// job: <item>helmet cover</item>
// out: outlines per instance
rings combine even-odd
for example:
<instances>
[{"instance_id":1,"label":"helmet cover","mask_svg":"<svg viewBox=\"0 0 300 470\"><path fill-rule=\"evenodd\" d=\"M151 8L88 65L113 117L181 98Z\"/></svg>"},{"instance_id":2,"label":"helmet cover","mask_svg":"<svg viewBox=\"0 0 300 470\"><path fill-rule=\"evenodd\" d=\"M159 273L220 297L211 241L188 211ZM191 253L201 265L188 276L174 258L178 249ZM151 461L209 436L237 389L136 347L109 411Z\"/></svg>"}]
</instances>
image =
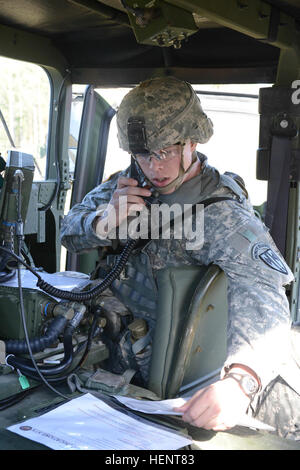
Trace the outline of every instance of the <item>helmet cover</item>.
<instances>
[{"instance_id":1,"label":"helmet cover","mask_svg":"<svg viewBox=\"0 0 300 470\"><path fill-rule=\"evenodd\" d=\"M122 149L128 152L134 153L130 147L128 136L128 122L136 117L144 122L145 141L141 144L146 144L148 152L150 152L168 147L177 143L183 143L188 139L194 142L205 144L213 134L213 124L203 111L199 98L189 83L180 80L174 77L168 76L169 77L154 78L141 83L127 94L123 99L117 113L117 123L119 144Z\"/></svg>"}]
</instances>

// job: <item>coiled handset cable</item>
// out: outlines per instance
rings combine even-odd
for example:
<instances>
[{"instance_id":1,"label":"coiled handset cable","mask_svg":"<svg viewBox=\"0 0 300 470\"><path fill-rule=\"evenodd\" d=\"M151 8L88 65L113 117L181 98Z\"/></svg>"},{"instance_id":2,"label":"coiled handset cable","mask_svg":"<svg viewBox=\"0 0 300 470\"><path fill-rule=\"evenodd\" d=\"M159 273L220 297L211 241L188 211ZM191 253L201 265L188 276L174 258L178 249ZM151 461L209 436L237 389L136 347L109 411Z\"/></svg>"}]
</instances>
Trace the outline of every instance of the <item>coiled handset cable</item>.
<instances>
[{"instance_id":1,"label":"coiled handset cable","mask_svg":"<svg viewBox=\"0 0 300 470\"><path fill-rule=\"evenodd\" d=\"M1 246L0 249L1 250L9 254L14 258L21 263L38 278L37 285L43 291L55 297L65 300L70 300L79 302L83 302L91 300L99 295L112 284L113 281L119 277L125 266L130 255L139 242L139 239L135 239L129 238L126 243L120 255L119 255L115 264L111 270L98 285L89 290L82 292L72 292L59 289L51 285L44 280L43 280L41 276L19 256L14 253L10 250ZM145 183L141 180L142 176L139 172L135 162L132 158L130 169L130 176L137 179L142 186ZM158 201L158 193L154 192L150 198L144 198L146 203L150 205Z\"/></svg>"},{"instance_id":2,"label":"coiled handset cable","mask_svg":"<svg viewBox=\"0 0 300 470\"><path fill-rule=\"evenodd\" d=\"M22 360L15 359L11 354L7 359L8 363L16 367L25 368L28 375L31 376L36 372L45 384L53 391L64 398L68 400L70 399L52 387L42 374L39 369L34 359L26 326L22 293L20 269L20 264L23 264L32 274L38 278L37 285L40 289L55 297L66 300L70 300L80 302L88 301L98 296L111 285L113 281L119 277L126 264L131 253L137 245L139 240L129 238L126 244L112 269L98 285L87 291L78 293L61 290L49 284L30 266L21 258L21 243L23 236L23 231L20 227L24 226L21 217L21 209L20 205L21 197L21 186L22 177L21 173L18 177L18 222L17 227L18 237L18 256L13 251L1 246L0 249L8 254L18 261L18 280L20 296L21 314L25 335L25 339L30 357L35 369L29 367L28 364L22 364ZM42 372L52 375L50 370L45 370ZM151 204L153 200L147 202Z\"/></svg>"},{"instance_id":3,"label":"coiled handset cable","mask_svg":"<svg viewBox=\"0 0 300 470\"><path fill-rule=\"evenodd\" d=\"M38 278L37 285L40 289L53 296L61 299L82 302L90 300L99 295L116 279L119 277L131 253L139 240L131 239L128 240L119 257L116 263L112 269L98 285L89 290L82 292L72 292L59 289L44 281L40 275L19 256L10 250L1 246L0 245L0 250L10 254L15 259L22 264Z\"/></svg>"}]
</instances>

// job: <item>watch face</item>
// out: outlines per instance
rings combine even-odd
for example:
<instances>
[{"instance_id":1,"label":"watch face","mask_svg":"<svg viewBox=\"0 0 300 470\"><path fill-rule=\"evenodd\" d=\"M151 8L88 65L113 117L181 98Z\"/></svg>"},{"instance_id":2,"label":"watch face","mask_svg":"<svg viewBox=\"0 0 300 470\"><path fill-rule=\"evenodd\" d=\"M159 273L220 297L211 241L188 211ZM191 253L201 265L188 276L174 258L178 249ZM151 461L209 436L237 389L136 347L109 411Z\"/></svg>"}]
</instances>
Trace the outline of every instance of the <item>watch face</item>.
<instances>
[{"instance_id":1,"label":"watch face","mask_svg":"<svg viewBox=\"0 0 300 470\"><path fill-rule=\"evenodd\" d=\"M244 376L241 384L243 388L247 394L252 394L258 391L258 385L255 379L250 376Z\"/></svg>"}]
</instances>

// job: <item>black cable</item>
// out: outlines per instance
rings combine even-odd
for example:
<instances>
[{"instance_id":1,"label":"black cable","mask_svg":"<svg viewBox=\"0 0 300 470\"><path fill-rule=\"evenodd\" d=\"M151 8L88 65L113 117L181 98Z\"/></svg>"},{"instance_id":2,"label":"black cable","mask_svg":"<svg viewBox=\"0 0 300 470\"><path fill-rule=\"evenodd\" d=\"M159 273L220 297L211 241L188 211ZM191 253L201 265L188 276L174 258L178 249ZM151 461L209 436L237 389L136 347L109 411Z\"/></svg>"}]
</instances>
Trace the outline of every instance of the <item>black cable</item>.
<instances>
[{"instance_id":1,"label":"black cable","mask_svg":"<svg viewBox=\"0 0 300 470\"><path fill-rule=\"evenodd\" d=\"M45 335L37 337L30 339L30 343L32 352L35 353L42 351L47 348L54 344L58 337L64 330L68 321L64 316L60 315L54 318L47 329ZM12 340L5 340L5 346L7 354L14 354L18 355L23 354L27 354L28 350L26 340L10 339Z\"/></svg>"},{"instance_id":2,"label":"black cable","mask_svg":"<svg viewBox=\"0 0 300 470\"><path fill-rule=\"evenodd\" d=\"M28 394L32 392L32 390L24 390L16 395L6 398L7 399L0 400L0 411L2 411L11 406L16 404L25 398Z\"/></svg>"},{"instance_id":3,"label":"black cable","mask_svg":"<svg viewBox=\"0 0 300 470\"><path fill-rule=\"evenodd\" d=\"M60 365L39 367L39 370L43 376L51 376L58 375L62 372L66 370L71 364L73 360L73 347L72 343L73 327L67 327L64 336L64 350L65 352L63 360L58 364ZM11 365L16 368L21 370L25 374L35 372L35 370L32 366L30 361L25 358L21 357L9 356L7 360L8 365Z\"/></svg>"},{"instance_id":4,"label":"black cable","mask_svg":"<svg viewBox=\"0 0 300 470\"><path fill-rule=\"evenodd\" d=\"M94 320L89 333L89 338L81 344L78 347L76 351L73 356L73 359L81 352L83 348L86 348L79 362L74 369L70 370L67 375L54 377L52 376L47 376L47 381L54 383L60 383L64 382L68 379L69 375L73 373L81 367L87 356L91 346L91 342L94 336L95 336L99 333L96 330L96 325L98 318L97 316ZM40 380L36 373L34 373L34 368L26 368L26 376L35 380ZM20 370L22 370L22 365L19 366Z\"/></svg>"},{"instance_id":5,"label":"black cable","mask_svg":"<svg viewBox=\"0 0 300 470\"><path fill-rule=\"evenodd\" d=\"M18 283L20 304L20 311L24 332L28 350L32 363L38 375L44 384L51 390L63 398L69 401L69 397L64 395L53 387L50 384L44 377L41 373L37 365L32 352L28 333L24 309L24 304L22 288L21 277L21 272L20 263L18 263L17 266ZM21 205L21 190L22 178L20 172L17 177L18 181L17 213L18 225L18 229L16 234L18 242L18 254L21 255L21 247L23 236L22 230L20 230L20 223L22 226ZM17 259L22 259L19 255Z\"/></svg>"},{"instance_id":6,"label":"black cable","mask_svg":"<svg viewBox=\"0 0 300 470\"><path fill-rule=\"evenodd\" d=\"M41 278L41 276L28 264L19 256L11 250L2 246L0 246L0 250L1 250L8 254L17 261L22 264L33 274L38 278Z\"/></svg>"},{"instance_id":7,"label":"black cable","mask_svg":"<svg viewBox=\"0 0 300 470\"><path fill-rule=\"evenodd\" d=\"M17 272L18 276L19 290L20 305L20 309L23 326L25 337L27 344L29 354L33 365L38 375L44 384L51 390L63 398L67 400L69 400L69 398L60 392L50 385L50 384L44 377L40 371L37 365L32 352L30 344L29 339L26 323L24 308L24 304L22 290L21 282L20 265L18 264ZM7 363L9 359L8 357L7 361Z\"/></svg>"},{"instance_id":8,"label":"black cable","mask_svg":"<svg viewBox=\"0 0 300 470\"><path fill-rule=\"evenodd\" d=\"M100 314L100 308L94 312L94 318L91 326L89 331L88 338L87 338L85 350L79 362L74 370L77 370L85 361L91 348L92 344L93 337L97 335L98 334L97 329L97 325Z\"/></svg>"},{"instance_id":9,"label":"black cable","mask_svg":"<svg viewBox=\"0 0 300 470\"><path fill-rule=\"evenodd\" d=\"M21 369L30 377L36 378L36 372L44 384L57 394L68 400L70 399L50 385L49 381L61 381L66 379L53 377L53 375L57 375L66 369L71 365L73 356L72 341L72 335L65 334L65 339L67 347L65 350L65 357L58 367L43 368L41 372L34 359L26 325L21 279L21 273L20 264L22 264L38 278L37 286L51 295L59 298L81 302L86 300L90 300L99 295L120 275L132 251L138 243L138 240L128 240L113 269L109 272L101 283L88 291L79 293L60 290L44 281L38 273L21 258L21 247L23 236L23 230L19 228L22 226L21 209L21 178L19 174L18 181L18 196L17 200L18 212L17 234L18 246L18 256L12 251L1 246L0 249L10 255L18 261L17 267L20 304L20 309L25 336L25 339L32 364L34 368L25 363L23 358L14 358L10 355L7 361L19 369ZM91 330L91 334L88 339L85 353L81 359L80 364L84 362L91 345L92 331L96 326L96 318L95 317ZM43 374L47 375L47 381Z\"/></svg>"},{"instance_id":10,"label":"black cable","mask_svg":"<svg viewBox=\"0 0 300 470\"><path fill-rule=\"evenodd\" d=\"M0 283L4 283L8 281L14 277L16 273L16 270L14 269L12 269L1 275L0 276Z\"/></svg>"},{"instance_id":11,"label":"black cable","mask_svg":"<svg viewBox=\"0 0 300 470\"><path fill-rule=\"evenodd\" d=\"M7 359L7 364L17 369L19 369L29 377L36 379L40 378L45 385L57 394L68 400L70 399L62 394L50 385L49 381L61 382L67 377L52 377L62 373L72 364L73 358L73 352L72 337L74 330L73 326L67 327L64 336L64 344L65 356L62 362L57 366L52 366L41 368L38 367L34 358L32 348L34 348L36 342L29 339L25 316L23 296L21 280L21 275L20 264L24 265L35 275L39 278L39 281L44 282L40 276L29 266L25 263L21 257L21 251L23 235L21 212L21 189L22 173L19 173L17 177L18 179L17 218L17 233L18 255L4 247L0 247L4 251L12 256L18 261L17 268L20 305L20 310L25 337L25 342L20 342L23 349L26 342L26 352L28 352L30 357L30 362L24 358L17 358L11 354ZM127 248L121 257L121 262L117 264L112 271L100 285L93 289L88 293L90 298L92 290L93 296L98 295L99 287L104 290L112 281L116 277L120 274L127 260L131 250ZM86 358L90 349L95 330L97 325L98 315L96 314L90 329L85 351L79 363L75 369L79 368ZM129 248L134 247L136 242L130 239ZM58 290L52 286L48 285L51 289ZM70 292L60 291L66 294ZM44 376L47 375L47 381Z\"/></svg>"},{"instance_id":12,"label":"black cable","mask_svg":"<svg viewBox=\"0 0 300 470\"><path fill-rule=\"evenodd\" d=\"M51 295L58 298L80 302L90 300L100 295L115 279L119 277L131 253L139 241L130 239L127 242L115 265L109 273L105 277L102 282L90 290L82 292L70 292L59 289L49 284L43 280L41 276L18 256L10 250L0 246L0 250L7 252L14 258L20 262L38 278L37 287Z\"/></svg>"},{"instance_id":13,"label":"black cable","mask_svg":"<svg viewBox=\"0 0 300 470\"><path fill-rule=\"evenodd\" d=\"M138 241L130 239L126 244L122 251L122 252L113 268L105 277L102 282L93 288L88 291L82 292L74 292L64 291L56 288L45 282L41 277L37 283L37 286L44 291L51 295L62 299L73 300L79 302L90 300L100 295L105 289L109 287L114 280L119 277L132 251L135 247Z\"/></svg>"},{"instance_id":14,"label":"black cable","mask_svg":"<svg viewBox=\"0 0 300 470\"><path fill-rule=\"evenodd\" d=\"M58 366L49 366L39 367L40 372L47 377L48 382L54 375L58 375L65 371L72 364L73 360L81 351L85 346L85 350L78 364L70 373L80 368L89 353L92 344L92 340L98 333L97 328L97 324L100 312L96 310L94 317L91 327L90 326L88 337L86 341L79 345L75 353L73 353L73 347L72 343L73 329L72 327L68 327L65 333L64 340L64 346L65 356ZM19 369L27 376L37 380L40 378L35 374L35 369L31 366L31 362L25 358L10 356L7 359L7 364ZM69 374L63 377L55 377L52 381L58 382L66 380Z\"/></svg>"}]
</instances>

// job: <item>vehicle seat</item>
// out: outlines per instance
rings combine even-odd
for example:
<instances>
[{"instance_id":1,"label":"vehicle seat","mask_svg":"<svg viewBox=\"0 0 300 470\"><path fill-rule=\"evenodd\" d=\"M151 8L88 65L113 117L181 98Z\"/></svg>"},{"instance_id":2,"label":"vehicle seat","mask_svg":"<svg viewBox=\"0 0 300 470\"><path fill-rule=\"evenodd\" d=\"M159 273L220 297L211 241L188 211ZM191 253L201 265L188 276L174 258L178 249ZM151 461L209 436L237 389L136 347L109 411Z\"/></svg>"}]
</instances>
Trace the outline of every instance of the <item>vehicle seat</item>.
<instances>
[{"instance_id":1,"label":"vehicle seat","mask_svg":"<svg viewBox=\"0 0 300 470\"><path fill-rule=\"evenodd\" d=\"M185 266L178 268L167 268L158 272L157 279L159 288L158 295L157 322L153 342L152 358L149 377L148 388L163 399L171 398L177 395L181 388L187 390L207 376L220 369L223 365L226 353L227 305L227 283L225 275L220 268L214 265L207 266Z\"/></svg>"}]
</instances>

